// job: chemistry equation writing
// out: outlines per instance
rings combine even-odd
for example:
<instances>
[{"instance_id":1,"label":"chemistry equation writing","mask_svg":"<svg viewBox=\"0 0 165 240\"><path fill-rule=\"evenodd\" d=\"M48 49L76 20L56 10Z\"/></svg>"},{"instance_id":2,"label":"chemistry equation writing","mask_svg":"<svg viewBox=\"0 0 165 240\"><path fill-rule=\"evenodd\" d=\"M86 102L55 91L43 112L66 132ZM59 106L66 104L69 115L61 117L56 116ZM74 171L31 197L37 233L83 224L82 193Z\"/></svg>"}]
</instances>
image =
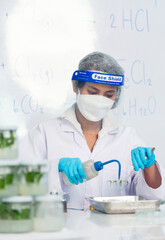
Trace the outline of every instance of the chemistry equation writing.
<instances>
[{"instance_id":1,"label":"chemistry equation writing","mask_svg":"<svg viewBox=\"0 0 165 240\"><path fill-rule=\"evenodd\" d=\"M122 66L126 69L127 69L125 76L125 80L124 87L127 89L131 87L131 84L140 85L145 85L149 87L152 87L152 81L150 77L148 76L146 68L146 64L143 60L135 59L133 62L129 63L128 62L126 59L118 59L118 62L121 62L122 65L125 65L126 63L126 67Z\"/></svg>"},{"instance_id":2,"label":"chemistry equation writing","mask_svg":"<svg viewBox=\"0 0 165 240\"><path fill-rule=\"evenodd\" d=\"M110 16L110 28L112 29L116 29L120 28L120 30L122 29L123 31L127 30L139 32L148 32L150 31L149 20L149 16L148 9L140 9L136 10L136 12L131 9L128 10L124 9L123 8L121 15L119 16L117 12L117 14L111 13Z\"/></svg>"},{"instance_id":3,"label":"chemistry equation writing","mask_svg":"<svg viewBox=\"0 0 165 240\"><path fill-rule=\"evenodd\" d=\"M54 73L53 68L49 66L45 66L39 65L37 69L33 67L33 59L29 59L31 58L29 56L21 55L19 56L18 56L15 62L15 75L20 78L21 76L21 78L25 77L26 78L28 77L34 81L32 82L38 82L43 85L47 85L51 83L50 82L54 80Z\"/></svg>"},{"instance_id":4,"label":"chemistry equation writing","mask_svg":"<svg viewBox=\"0 0 165 240\"><path fill-rule=\"evenodd\" d=\"M15 99L13 101L13 109L14 113L18 113L21 112L27 115L30 114L34 113L38 113L42 114L44 113L43 108L43 107L39 105L38 100L34 98L34 97L27 94L25 96L24 95L20 101L19 101Z\"/></svg>"},{"instance_id":5,"label":"chemistry equation writing","mask_svg":"<svg viewBox=\"0 0 165 240\"><path fill-rule=\"evenodd\" d=\"M138 99L134 98L130 98L127 100L123 109L123 116L127 116L127 115L131 116L135 116L146 117L152 115L156 113L156 106L157 108L156 98L153 96L149 96L145 102L143 104L138 101Z\"/></svg>"},{"instance_id":6,"label":"chemistry equation writing","mask_svg":"<svg viewBox=\"0 0 165 240\"><path fill-rule=\"evenodd\" d=\"M0 66L3 70L5 68L5 64L3 62L1 65L0 63Z\"/></svg>"},{"instance_id":7,"label":"chemistry equation writing","mask_svg":"<svg viewBox=\"0 0 165 240\"><path fill-rule=\"evenodd\" d=\"M154 0L155 2L155 7L159 6L158 5L158 0Z\"/></svg>"}]
</instances>

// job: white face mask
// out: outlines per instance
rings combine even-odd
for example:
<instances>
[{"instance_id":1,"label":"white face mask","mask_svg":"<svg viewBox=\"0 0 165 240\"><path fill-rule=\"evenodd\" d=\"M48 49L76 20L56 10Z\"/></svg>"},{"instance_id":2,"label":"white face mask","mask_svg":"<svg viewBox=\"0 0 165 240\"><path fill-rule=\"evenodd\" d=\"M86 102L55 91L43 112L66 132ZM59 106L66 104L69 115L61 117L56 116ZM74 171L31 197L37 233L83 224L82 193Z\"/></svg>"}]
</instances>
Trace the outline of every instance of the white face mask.
<instances>
[{"instance_id":1,"label":"white face mask","mask_svg":"<svg viewBox=\"0 0 165 240\"><path fill-rule=\"evenodd\" d=\"M114 101L103 96L97 95L88 95L78 93L77 98L77 104L79 109L81 113L87 120L95 122L99 121L104 118L112 107L114 103Z\"/></svg>"}]
</instances>

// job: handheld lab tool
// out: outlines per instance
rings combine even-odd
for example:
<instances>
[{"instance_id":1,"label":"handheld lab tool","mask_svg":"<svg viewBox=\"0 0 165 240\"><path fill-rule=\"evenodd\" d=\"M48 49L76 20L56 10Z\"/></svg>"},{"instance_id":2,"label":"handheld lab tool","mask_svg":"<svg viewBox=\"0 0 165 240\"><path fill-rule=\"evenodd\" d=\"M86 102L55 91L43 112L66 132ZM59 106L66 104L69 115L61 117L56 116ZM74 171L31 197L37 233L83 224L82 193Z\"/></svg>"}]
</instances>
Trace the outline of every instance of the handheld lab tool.
<instances>
[{"instance_id":1,"label":"handheld lab tool","mask_svg":"<svg viewBox=\"0 0 165 240\"><path fill-rule=\"evenodd\" d=\"M83 182L87 181L95 177L99 174L99 171L103 169L103 166L108 164L111 163L116 162L118 165L118 179L120 179L121 169L121 165L119 161L114 159L112 160L110 160L102 163L101 161L94 162L93 160L89 160L83 163L82 162L84 173L85 171L86 179L83 179ZM72 185L72 184L69 180L65 173L63 171L62 173L63 179L66 185Z\"/></svg>"}]
</instances>

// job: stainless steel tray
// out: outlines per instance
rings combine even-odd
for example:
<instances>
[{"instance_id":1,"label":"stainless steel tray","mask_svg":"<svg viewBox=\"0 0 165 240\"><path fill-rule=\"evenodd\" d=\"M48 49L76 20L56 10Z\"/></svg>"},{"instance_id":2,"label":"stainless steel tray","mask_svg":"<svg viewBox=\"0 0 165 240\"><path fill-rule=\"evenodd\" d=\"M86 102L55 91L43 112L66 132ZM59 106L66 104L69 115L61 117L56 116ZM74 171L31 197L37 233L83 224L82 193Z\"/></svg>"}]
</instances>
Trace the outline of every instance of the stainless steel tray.
<instances>
[{"instance_id":1,"label":"stainless steel tray","mask_svg":"<svg viewBox=\"0 0 165 240\"><path fill-rule=\"evenodd\" d=\"M88 199L92 207L96 210L106 213L111 213L115 214L124 213L135 213L137 209L138 210L143 210L143 209L147 210L151 209L154 210L158 209L160 205L160 201L158 200L147 200L138 196L118 196L116 197L89 197Z\"/></svg>"}]
</instances>

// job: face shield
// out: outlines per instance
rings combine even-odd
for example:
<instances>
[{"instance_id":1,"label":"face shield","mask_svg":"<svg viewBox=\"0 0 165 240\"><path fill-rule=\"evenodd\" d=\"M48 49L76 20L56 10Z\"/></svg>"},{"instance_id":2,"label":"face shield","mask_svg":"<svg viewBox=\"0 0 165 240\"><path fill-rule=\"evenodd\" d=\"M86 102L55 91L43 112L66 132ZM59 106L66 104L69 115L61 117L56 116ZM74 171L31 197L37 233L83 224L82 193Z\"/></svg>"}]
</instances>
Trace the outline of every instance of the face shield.
<instances>
[{"instance_id":1,"label":"face shield","mask_svg":"<svg viewBox=\"0 0 165 240\"><path fill-rule=\"evenodd\" d=\"M117 75L104 73L100 72L78 70L73 73L72 80L76 81L75 82L75 85L77 89L77 106L79 110L84 117L86 119L93 122L97 122L103 119L107 116L109 116L109 113L118 106L122 91L122 87L124 83L124 75Z\"/></svg>"}]
</instances>

